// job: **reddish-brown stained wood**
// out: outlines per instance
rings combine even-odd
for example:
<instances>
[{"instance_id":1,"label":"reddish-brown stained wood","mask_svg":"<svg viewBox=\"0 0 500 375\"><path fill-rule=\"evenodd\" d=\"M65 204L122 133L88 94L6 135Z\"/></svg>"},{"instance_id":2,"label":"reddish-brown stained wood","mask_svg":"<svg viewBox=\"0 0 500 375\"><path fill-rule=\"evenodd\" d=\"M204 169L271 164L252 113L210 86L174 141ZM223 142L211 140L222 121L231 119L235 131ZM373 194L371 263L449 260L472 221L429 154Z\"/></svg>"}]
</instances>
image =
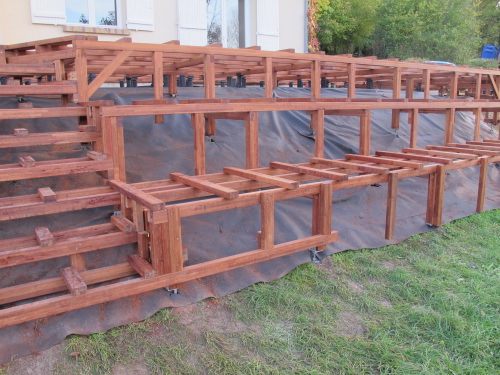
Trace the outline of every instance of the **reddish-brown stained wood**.
<instances>
[{"instance_id":1,"label":"reddish-brown stained wood","mask_svg":"<svg viewBox=\"0 0 500 375\"><path fill-rule=\"evenodd\" d=\"M300 183L287 179L258 172L250 170L248 170L232 167L224 167L224 173L230 174L262 182L269 185L274 186L281 187L287 189L296 189Z\"/></svg>"},{"instance_id":2,"label":"reddish-brown stained wood","mask_svg":"<svg viewBox=\"0 0 500 375\"><path fill-rule=\"evenodd\" d=\"M273 75L272 58L270 57L265 57L263 60L263 64L265 72L264 80L265 84L265 97L268 98L272 98L273 96L273 86L274 88L273 79Z\"/></svg>"},{"instance_id":3,"label":"reddish-brown stained wood","mask_svg":"<svg viewBox=\"0 0 500 375\"><path fill-rule=\"evenodd\" d=\"M311 62L311 85L312 83L311 92L311 97L316 99L321 97L321 66L320 61L316 60Z\"/></svg>"},{"instance_id":4,"label":"reddish-brown stained wood","mask_svg":"<svg viewBox=\"0 0 500 375\"><path fill-rule=\"evenodd\" d=\"M369 165L364 164L360 163L355 163L346 161L326 159L320 158L310 158L311 163L327 165L328 166L342 168L357 170L363 172L373 173L380 174L386 174L390 171L387 168Z\"/></svg>"},{"instance_id":5,"label":"reddish-brown stained wood","mask_svg":"<svg viewBox=\"0 0 500 375\"><path fill-rule=\"evenodd\" d=\"M348 88L347 97L352 99L356 97L356 64L352 63L348 63L347 66L347 76Z\"/></svg>"},{"instance_id":6,"label":"reddish-brown stained wood","mask_svg":"<svg viewBox=\"0 0 500 375\"><path fill-rule=\"evenodd\" d=\"M43 188L39 188L38 190L38 194L44 203L53 202L57 201L57 197L55 193L51 188L47 187Z\"/></svg>"},{"instance_id":7,"label":"reddish-brown stained wood","mask_svg":"<svg viewBox=\"0 0 500 375\"><path fill-rule=\"evenodd\" d=\"M203 114L198 113L191 115L191 122L193 127L194 133L194 151L195 173L197 175L202 175L206 173L206 166L205 145L205 141L204 137L205 133L204 127L205 123Z\"/></svg>"},{"instance_id":8,"label":"reddish-brown stained wood","mask_svg":"<svg viewBox=\"0 0 500 375\"><path fill-rule=\"evenodd\" d=\"M322 170L309 167L278 162L271 162L269 167L280 169L287 170L292 172L305 174L316 177L332 179L338 181L346 180L348 178L348 174L336 172Z\"/></svg>"},{"instance_id":9,"label":"reddish-brown stained wood","mask_svg":"<svg viewBox=\"0 0 500 375\"><path fill-rule=\"evenodd\" d=\"M424 89L424 99L429 99L430 95L431 75L431 73L429 69L424 69L423 72L423 80L422 84Z\"/></svg>"},{"instance_id":10,"label":"reddish-brown stained wood","mask_svg":"<svg viewBox=\"0 0 500 375\"><path fill-rule=\"evenodd\" d=\"M246 155L246 168L248 169L259 168L259 150L258 141L259 137L258 126L258 112L250 112L246 118L245 129Z\"/></svg>"},{"instance_id":11,"label":"reddish-brown stained wood","mask_svg":"<svg viewBox=\"0 0 500 375\"><path fill-rule=\"evenodd\" d=\"M154 74L153 73L154 78L153 82L154 90L154 96L155 100L163 100L163 74L164 76L163 67L163 53L156 50L153 54ZM163 123L164 119L164 115L155 115L155 123Z\"/></svg>"},{"instance_id":12,"label":"reddish-brown stained wood","mask_svg":"<svg viewBox=\"0 0 500 375\"><path fill-rule=\"evenodd\" d=\"M373 163L391 165L408 168L420 169L424 166L422 163L418 163L398 160L385 158L381 157L377 157L361 155L349 154L345 154L345 158L349 160L358 160Z\"/></svg>"},{"instance_id":13,"label":"reddish-brown stained wood","mask_svg":"<svg viewBox=\"0 0 500 375\"><path fill-rule=\"evenodd\" d=\"M454 109L447 109L446 111L445 124L445 135L444 144L446 145L449 143L453 142L454 133L455 111Z\"/></svg>"},{"instance_id":14,"label":"reddish-brown stained wood","mask_svg":"<svg viewBox=\"0 0 500 375\"><path fill-rule=\"evenodd\" d=\"M418 126L419 110L417 109L413 109L409 112L410 134L410 148L416 148L417 146L418 134Z\"/></svg>"},{"instance_id":15,"label":"reddish-brown stained wood","mask_svg":"<svg viewBox=\"0 0 500 375\"><path fill-rule=\"evenodd\" d=\"M486 194L487 179L489 160L485 156L480 159L480 172L479 177L478 192L476 210L478 212L482 212L484 209L485 194Z\"/></svg>"},{"instance_id":16,"label":"reddish-brown stained wood","mask_svg":"<svg viewBox=\"0 0 500 375\"><path fill-rule=\"evenodd\" d=\"M39 228L35 228L35 233L36 239L39 245L39 246L43 247L52 246L55 244L55 240L49 229L46 227L37 227Z\"/></svg>"},{"instance_id":17,"label":"reddish-brown stained wood","mask_svg":"<svg viewBox=\"0 0 500 375\"><path fill-rule=\"evenodd\" d=\"M36 162L35 161L31 156L27 156L23 157L19 157L18 159L20 164L23 168L30 168L35 167Z\"/></svg>"},{"instance_id":18,"label":"reddish-brown stained wood","mask_svg":"<svg viewBox=\"0 0 500 375\"><path fill-rule=\"evenodd\" d=\"M147 279L158 276L156 271L151 264L147 262L144 258L136 254L131 254L133 255L129 255L127 259L129 264L133 267L135 271L145 279Z\"/></svg>"},{"instance_id":19,"label":"reddish-brown stained wood","mask_svg":"<svg viewBox=\"0 0 500 375\"><path fill-rule=\"evenodd\" d=\"M66 285L70 292L74 296L78 296L86 293L87 289L87 285L86 284L77 270L72 267L69 267L61 269L61 275Z\"/></svg>"},{"instance_id":20,"label":"reddish-brown stained wood","mask_svg":"<svg viewBox=\"0 0 500 375\"><path fill-rule=\"evenodd\" d=\"M437 168L435 187L434 209L433 220L432 224L435 226L442 226L442 219L444 199L444 194L446 171L446 167L442 165L438 165Z\"/></svg>"},{"instance_id":21,"label":"reddish-brown stained wood","mask_svg":"<svg viewBox=\"0 0 500 375\"><path fill-rule=\"evenodd\" d=\"M87 157L92 160L107 160L108 156L104 153L96 151L88 151L87 153Z\"/></svg>"},{"instance_id":22,"label":"reddish-brown stained wood","mask_svg":"<svg viewBox=\"0 0 500 375\"><path fill-rule=\"evenodd\" d=\"M134 223L127 219L125 216L121 215L113 215L112 217L111 215L111 220L112 224L116 226L121 231L126 233L130 233L136 231L136 229Z\"/></svg>"},{"instance_id":23,"label":"reddish-brown stained wood","mask_svg":"<svg viewBox=\"0 0 500 375\"><path fill-rule=\"evenodd\" d=\"M215 98L216 94L215 89L215 56L206 54L204 57L204 78L205 98L210 99Z\"/></svg>"},{"instance_id":24,"label":"reddish-brown stained wood","mask_svg":"<svg viewBox=\"0 0 500 375\"><path fill-rule=\"evenodd\" d=\"M360 117L360 126L359 153L362 155L370 155L370 139L371 117L371 111L366 109Z\"/></svg>"},{"instance_id":25,"label":"reddish-brown stained wood","mask_svg":"<svg viewBox=\"0 0 500 375\"><path fill-rule=\"evenodd\" d=\"M396 219L396 211L398 188L398 173L389 173L388 187L387 198L386 223L385 234L385 239L390 240L393 238L395 229Z\"/></svg>"},{"instance_id":26,"label":"reddish-brown stained wood","mask_svg":"<svg viewBox=\"0 0 500 375\"><path fill-rule=\"evenodd\" d=\"M476 155L463 153L459 152L459 153L455 152L443 151L423 149L409 148L403 148L402 151L405 152L416 154L426 155L441 156L446 158L457 159L467 159L469 160L476 159L479 157Z\"/></svg>"},{"instance_id":27,"label":"reddish-brown stained wood","mask_svg":"<svg viewBox=\"0 0 500 375\"><path fill-rule=\"evenodd\" d=\"M265 250L271 250L274 246L275 224L274 217L275 213L274 212L275 208L274 199L274 192L270 191L271 192L265 192L260 195L261 201L261 229L259 239L259 248Z\"/></svg>"},{"instance_id":28,"label":"reddish-brown stained wood","mask_svg":"<svg viewBox=\"0 0 500 375\"><path fill-rule=\"evenodd\" d=\"M452 147L457 147L467 149L481 150L492 151L500 151L500 145L493 144L487 145L483 143L477 142L478 144L467 142L467 144L450 143L449 146Z\"/></svg>"},{"instance_id":29,"label":"reddish-brown stained wood","mask_svg":"<svg viewBox=\"0 0 500 375\"><path fill-rule=\"evenodd\" d=\"M427 146L425 147L429 150L448 151L457 153L461 153L462 152L466 155L471 154L489 156L496 156L500 155L500 152L488 150L484 150L482 149L480 150L460 147L440 146Z\"/></svg>"},{"instance_id":30,"label":"reddish-brown stained wood","mask_svg":"<svg viewBox=\"0 0 500 375\"><path fill-rule=\"evenodd\" d=\"M151 195L140 190L129 184L120 181L114 180L109 180L109 186L110 186L124 195L152 211L163 210L165 205L163 201Z\"/></svg>"},{"instance_id":31,"label":"reddish-brown stained wood","mask_svg":"<svg viewBox=\"0 0 500 375\"><path fill-rule=\"evenodd\" d=\"M324 157L324 122L325 110L319 110L317 111L311 111L311 127L315 132L315 157L322 158Z\"/></svg>"},{"instance_id":32,"label":"reddish-brown stained wood","mask_svg":"<svg viewBox=\"0 0 500 375\"><path fill-rule=\"evenodd\" d=\"M431 225L433 225L434 217L435 196L436 186L436 173L432 173L428 175L428 191L427 195L426 218L426 224Z\"/></svg>"},{"instance_id":33,"label":"reddish-brown stained wood","mask_svg":"<svg viewBox=\"0 0 500 375\"><path fill-rule=\"evenodd\" d=\"M399 152L380 151L376 151L376 156L384 156L404 159L411 160L421 161L431 163L431 162L445 164L451 163L453 159L440 157L431 156L427 156L415 154Z\"/></svg>"},{"instance_id":34,"label":"reddish-brown stained wood","mask_svg":"<svg viewBox=\"0 0 500 375\"><path fill-rule=\"evenodd\" d=\"M171 173L170 178L175 181L177 181L188 186L192 186L192 187L212 193L221 197L225 199L233 199L237 198L239 194L238 191L215 184L205 180L198 179L179 173Z\"/></svg>"},{"instance_id":35,"label":"reddish-brown stained wood","mask_svg":"<svg viewBox=\"0 0 500 375\"><path fill-rule=\"evenodd\" d=\"M331 233L332 221L332 205L333 197L332 182L322 183L321 182L319 194L314 196L313 200L312 235L326 235ZM317 246L317 251L322 251L326 249L326 245Z\"/></svg>"}]
</instances>

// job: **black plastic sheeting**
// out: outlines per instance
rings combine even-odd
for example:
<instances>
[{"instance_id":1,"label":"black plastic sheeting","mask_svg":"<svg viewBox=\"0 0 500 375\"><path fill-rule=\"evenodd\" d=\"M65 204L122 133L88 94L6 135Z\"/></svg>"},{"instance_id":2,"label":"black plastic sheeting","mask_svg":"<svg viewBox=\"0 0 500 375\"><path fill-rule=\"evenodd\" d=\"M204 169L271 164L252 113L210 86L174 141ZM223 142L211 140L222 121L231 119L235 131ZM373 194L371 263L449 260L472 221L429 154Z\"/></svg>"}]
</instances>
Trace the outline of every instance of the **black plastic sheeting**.
<instances>
[{"instance_id":1,"label":"black plastic sheeting","mask_svg":"<svg viewBox=\"0 0 500 375\"><path fill-rule=\"evenodd\" d=\"M162 308L187 305L209 297L220 297L237 291L254 283L272 281L284 275L300 264L311 261L309 251L304 252L183 284L180 294L175 295L163 289L5 328L0 329L0 363L5 363L23 355L37 353L58 343L70 334L90 334L147 318ZM412 235L432 230L424 224L428 181L422 178L400 179L395 239L388 242L384 238L387 185L371 186L334 192L333 213L333 229L339 231L339 241L329 246L322 256L350 249L373 248L402 241ZM154 124L154 116L126 117L124 123L127 177L129 183L167 178L170 172L193 174L193 134L189 114L183 115L166 115L163 124ZM260 228L260 208L256 206L223 212L197 216L182 220L183 244L189 251L189 265L257 249L256 233ZM306 162L314 153L314 134L310 128L310 117L301 111L259 113L259 161L262 168L272 161L292 163ZM221 172L224 166L245 167L245 126L243 121L217 120L217 135L206 138L207 173ZM2 239L32 234L35 227L46 226L55 231L108 222L113 208L101 208L0 223L0 235ZM447 176L443 218L444 223L475 213L479 166L450 172ZM311 201L305 197L276 203L276 243L311 235ZM359 117L326 116L325 121L325 157L340 158L346 153L357 153L359 141ZM401 114L401 129L396 133L391 127L391 110L373 110L371 122L371 151L382 150L398 151L409 145L409 127L406 114ZM0 270L0 288L34 280L59 276L58 270L69 265L69 257L65 257ZM56 191L74 187L95 186L98 179L93 175L0 183L0 196L34 194L37 187L50 186ZM16 162L18 155L32 155L36 161L85 156L85 146L77 145L0 150L1 164ZM12 128L26 127L33 132L76 130L76 119L37 119L16 121L5 120L0 122L0 134L12 134ZM444 136L444 114L420 114L418 145L421 149L430 144L442 144ZM131 100L152 99L151 87L101 89L94 99L113 99L117 105L131 104ZM134 245L86 253L85 258L89 269L126 261L126 256L135 251ZM500 167L494 164L489 167L485 209L500 208ZM470 113L458 111L455 129L455 142L462 142L472 139L474 119ZM262 88L217 88L217 97L263 97L264 93ZM275 90L275 97L309 97L309 89L280 88ZM359 98L391 98L391 92L382 90L356 90ZM203 88L179 88L179 99L203 98ZM59 100L28 98L37 107L58 106ZM322 89L322 97L346 97L346 89ZM17 108L16 98L0 99L0 108ZM499 136L483 123L480 137L493 139Z\"/></svg>"}]
</instances>

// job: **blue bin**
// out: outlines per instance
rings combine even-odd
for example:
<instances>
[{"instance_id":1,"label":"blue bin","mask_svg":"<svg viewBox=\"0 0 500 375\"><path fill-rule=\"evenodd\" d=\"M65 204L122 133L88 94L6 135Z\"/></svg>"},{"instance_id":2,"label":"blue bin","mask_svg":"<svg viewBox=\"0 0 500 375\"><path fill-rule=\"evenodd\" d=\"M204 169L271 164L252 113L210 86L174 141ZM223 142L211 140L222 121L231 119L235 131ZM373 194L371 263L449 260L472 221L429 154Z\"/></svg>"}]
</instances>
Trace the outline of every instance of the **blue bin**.
<instances>
[{"instance_id":1,"label":"blue bin","mask_svg":"<svg viewBox=\"0 0 500 375\"><path fill-rule=\"evenodd\" d=\"M498 54L496 47L497 46L491 45L484 45L483 48L481 56L481 58L486 59L493 59L497 58Z\"/></svg>"}]
</instances>

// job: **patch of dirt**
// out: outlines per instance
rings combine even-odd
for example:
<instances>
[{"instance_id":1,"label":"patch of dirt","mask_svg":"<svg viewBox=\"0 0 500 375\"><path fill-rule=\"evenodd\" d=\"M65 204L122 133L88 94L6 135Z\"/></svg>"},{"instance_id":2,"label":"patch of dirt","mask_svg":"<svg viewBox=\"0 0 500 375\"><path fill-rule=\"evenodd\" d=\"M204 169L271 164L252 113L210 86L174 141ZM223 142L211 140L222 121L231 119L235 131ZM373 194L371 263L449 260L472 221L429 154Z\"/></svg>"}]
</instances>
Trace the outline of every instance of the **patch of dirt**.
<instances>
[{"instance_id":1,"label":"patch of dirt","mask_svg":"<svg viewBox=\"0 0 500 375\"><path fill-rule=\"evenodd\" d=\"M351 338L364 335L368 330L362 325L360 321L355 315L350 312L346 311L342 311L339 315L338 320L338 327L337 332L342 336Z\"/></svg>"},{"instance_id":2,"label":"patch of dirt","mask_svg":"<svg viewBox=\"0 0 500 375\"><path fill-rule=\"evenodd\" d=\"M122 365L118 365L113 368L112 373L114 375L147 375L151 374L147 368L144 365L140 364L136 364L127 366Z\"/></svg>"},{"instance_id":3,"label":"patch of dirt","mask_svg":"<svg viewBox=\"0 0 500 375\"><path fill-rule=\"evenodd\" d=\"M385 268L389 270L393 269L397 266L395 264L389 261L384 261L380 263L382 264L381 265Z\"/></svg>"},{"instance_id":4,"label":"patch of dirt","mask_svg":"<svg viewBox=\"0 0 500 375\"><path fill-rule=\"evenodd\" d=\"M31 355L12 361L6 371L6 375L17 375L21 374L26 375L42 375L51 374L56 364L67 360L64 351L65 341L38 354Z\"/></svg>"},{"instance_id":5,"label":"patch of dirt","mask_svg":"<svg viewBox=\"0 0 500 375\"><path fill-rule=\"evenodd\" d=\"M318 268L326 272L332 279L336 279L337 277L334 267L334 264L332 256L328 256L321 260L321 263L315 265L318 267Z\"/></svg>"},{"instance_id":6,"label":"patch of dirt","mask_svg":"<svg viewBox=\"0 0 500 375\"><path fill-rule=\"evenodd\" d=\"M380 304L385 307L393 307L392 303L388 301L384 300L385 301L379 301Z\"/></svg>"},{"instance_id":7,"label":"patch of dirt","mask_svg":"<svg viewBox=\"0 0 500 375\"><path fill-rule=\"evenodd\" d=\"M178 323L182 325L193 334L198 334L207 331L212 331L218 333L230 333L246 331L250 329L254 329L257 327L248 326L242 322L236 320L233 313L222 304L218 303L218 300L209 300L207 301L198 303L182 307L172 309L172 312L179 315Z\"/></svg>"},{"instance_id":8,"label":"patch of dirt","mask_svg":"<svg viewBox=\"0 0 500 375\"><path fill-rule=\"evenodd\" d=\"M365 290L366 288L361 284L355 282L351 280L347 280L348 287L349 287L351 291L356 292L361 292Z\"/></svg>"}]
</instances>

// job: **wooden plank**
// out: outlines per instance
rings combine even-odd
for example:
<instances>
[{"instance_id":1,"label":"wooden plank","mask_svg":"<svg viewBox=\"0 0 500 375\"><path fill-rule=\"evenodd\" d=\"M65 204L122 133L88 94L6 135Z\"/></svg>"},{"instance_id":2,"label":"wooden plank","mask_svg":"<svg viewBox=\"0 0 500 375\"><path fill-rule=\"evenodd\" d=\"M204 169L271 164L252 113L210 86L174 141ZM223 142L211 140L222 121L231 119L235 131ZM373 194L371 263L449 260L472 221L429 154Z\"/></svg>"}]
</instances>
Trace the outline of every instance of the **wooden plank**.
<instances>
[{"instance_id":1,"label":"wooden plank","mask_svg":"<svg viewBox=\"0 0 500 375\"><path fill-rule=\"evenodd\" d=\"M269 167L273 168L285 170L297 173L307 174L308 175L321 178L325 178L337 181L348 180L348 175L344 173L335 172L318 169L299 165L295 165L286 163L278 162L271 162Z\"/></svg>"},{"instance_id":2,"label":"wooden plank","mask_svg":"<svg viewBox=\"0 0 500 375\"><path fill-rule=\"evenodd\" d=\"M134 269L139 275L145 279L149 279L158 276L156 271L151 264L147 262L144 258L136 254L132 254L127 257L128 262Z\"/></svg>"},{"instance_id":3,"label":"wooden plank","mask_svg":"<svg viewBox=\"0 0 500 375\"><path fill-rule=\"evenodd\" d=\"M260 195L261 201L261 229L259 239L259 248L265 250L269 250L273 249L275 240L275 222L274 218L275 212L274 193L273 190L268 192L264 192Z\"/></svg>"},{"instance_id":4,"label":"wooden plank","mask_svg":"<svg viewBox=\"0 0 500 375\"><path fill-rule=\"evenodd\" d=\"M483 150L492 151L500 151L500 145L496 145L494 144L488 145L482 144L478 142L480 144L476 144L468 142L465 144L453 143L447 144L451 147L457 147L467 149Z\"/></svg>"},{"instance_id":5,"label":"wooden plank","mask_svg":"<svg viewBox=\"0 0 500 375\"><path fill-rule=\"evenodd\" d=\"M426 155L441 156L446 158L457 159L465 159L470 160L477 159L478 155L462 153L443 151L418 149L416 148L404 148L403 147L402 152L406 152L416 154Z\"/></svg>"},{"instance_id":6,"label":"wooden plank","mask_svg":"<svg viewBox=\"0 0 500 375\"><path fill-rule=\"evenodd\" d=\"M387 198L386 223L385 232L385 240L391 240L394 236L396 220L396 211L398 188L398 173L389 173L388 187Z\"/></svg>"},{"instance_id":7,"label":"wooden plank","mask_svg":"<svg viewBox=\"0 0 500 375\"><path fill-rule=\"evenodd\" d=\"M379 157L360 155L350 154L346 154L345 157L348 160L356 160L379 164L392 165L400 167L407 168L422 169L423 165L422 163L418 163L398 160Z\"/></svg>"},{"instance_id":8,"label":"wooden plank","mask_svg":"<svg viewBox=\"0 0 500 375\"><path fill-rule=\"evenodd\" d=\"M87 285L82 278L78 271L72 267L69 267L61 269L61 275L64 281L72 296L78 296L86 293L87 289Z\"/></svg>"},{"instance_id":9,"label":"wooden plank","mask_svg":"<svg viewBox=\"0 0 500 375\"><path fill-rule=\"evenodd\" d=\"M57 200L57 196L55 192L50 188L49 187L45 187L43 188L39 188L38 190L38 194L42 201L42 202L46 203L50 202L54 202Z\"/></svg>"},{"instance_id":10,"label":"wooden plank","mask_svg":"<svg viewBox=\"0 0 500 375\"><path fill-rule=\"evenodd\" d=\"M412 109L409 114L410 132L410 148L416 148L417 146L418 134L418 126L419 110L417 109Z\"/></svg>"},{"instance_id":11,"label":"wooden plank","mask_svg":"<svg viewBox=\"0 0 500 375\"><path fill-rule=\"evenodd\" d=\"M238 191L233 189L224 187L214 183L204 180L197 179L180 173L171 173L170 178L181 183L219 196L226 199L234 199L238 197L239 193Z\"/></svg>"},{"instance_id":12,"label":"wooden plank","mask_svg":"<svg viewBox=\"0 0 500 375\"><path fill-rule=\"evenodd\" d=\"M299 186L298 182L283 178L262 173L250 170L248 170L232 167L223 167L224 173L225 173L250 179L268 184L272 186L275 186L287 189L295 189Z\"/></svg>"},{"instance_id":13,"label":"wooden plank","mask_svg":"<svg viewBox=\"0 0 500 375\"><path fill-rule=\"evenodd\" d=\"M100 138L100 132L56 132L40 133L28 134L27 129L15 129L14 135L0 135L0 148L15 147L62 144L73 143L81 143L94 142Z\"/></svg>"},{"instance_id":14,"label":"wooden plank","mask_svg":"<svg viewBox=\"0 0 500 375\"><path fill-rule=\"evenodd\" d=\"M59 85L56 84L52 85L0 85L0 96L32 95L51 95L72 94L76 94L77 90L76 86L72 85Z\"/></svg>"},{"instance_id":15,"label":"wooden plank","mask_svg":"<svg viewBox=\"0 0 500 375\"><path fill-rule=\"evenodd\" d=\"M127 58L131 55L132 51L122 51L117 55L116 55L114 59L108 64L106 66L95 78L88 86L87 94L87 98L90 98L109 77L113 74L116 69L124 63Z\"/></svg>"},{"instance_id":16,"label":"wooden plank","mask_svg":"<svg viewBox=\"0 0 500 375\"><path fill-rule=\"evenodd\" d=\"M477 212L482 212L484 209L484 204L486 192L487 180L489 160L485 157L480 157L480 169L478 189L478 193L476 209Z\"/></svg>"},{"instance_id":17,"label":"wooden plank","mask_svg":"<svg viewBox=\"0 0 500 375\"><path fill-rule=\"evenodd\" d=\"M129 184L116 180L109 180L109 186L118 191L122 194L133 200L139 204L145 207L151 211L156 211L164 209L165 205L163 201L151 195L140 190Z\"/></svg>"},{"instance_id":18,"label":"wooden plank","mask_svg":"<svg viewBox=\"0 0 500 375\"><path fill-rule=\"evenodd\" d=\"M36 74L54 74L55 72L54 65L50 63L32 64L2 64L0 60L0 75L21 75L26 76Z\"/></svg>"},{"instance_id":19,"label":"wooden plank","mask_svg":"<svg viewBox=\"0 0 500 375\"><path fill-rule=\"evenodd\" d=\"M333 232L328 235L319 235L276 245L272 251L262 250L256 250L186 267L180 271L145 280L141 278L90 289L83 295L76 299L71 296L62 296L14 307L8 309L0 310L0 328L21 323L43 317L77 309L161 288L167 285L184 282L239 268L291 254L314 247L318 247L331 242L335 242L338 238L338 232Z\"/></svg>"},{"instance_id":20,"label":"wooden plank","mask_svg":"<svg viewBox=\"0 0 500 375\"><path fill-rule=\"evenodd\" d=\"M115 215L111 216L111 223L123 232L128 233L135 232L136 230L135 224L129 220L123 215Z\"/></svg>"},{"instance_id":21,"label":"wooden plank","mask_svg":"<svg viewBox=\"0 0 500 375\"><path fill-rule=\"evenodd\" d=\"M496 156L500 155L500 152L488 150L480 150L460 147L438 146L426 146L427 149L430 150L447 151L459 153L462 152L465 154L471 154L489 156Z\"/></svg>"},{"instance_id":22,"label":"wooden plank","mask_svg":"<svg viewBox=\"0 0 500 375\"><path fill-rule=\"evenodd\" d=\"M388 174L389 169L383 167L379 167L375 166L358 163L354 163L346 161L336 160L317 158L311 158L310 162L314 164L321 164L329 166L334 167L349 169L355 170L363 172L381 174Z\"/></svg>"},{"instance_id":23,"label":"wooden plank","mask_svg":"<svg viewBox=\"0 0 500 375\"><path fill-rule=\"evenodd\" d=\"M364 110L362 115L360 117L360 129L359 150L360 155L370 155L370 141L371 119L371 110Z\"/></svg>"},{"instance_id":24,"label":"wooden plank","mask_svg":"<svg viewBox=\"0 0 500 375\"><path fill-rule=\"evenodd\" d=\"M22 167L25 168L30 168L35 167L36 163L34 159L30 156L26 156L22 157L18 157L19 162Z\"/></svg>"},{"instance_id":25,"label":"wooden plank","mask_svg":"<svg viewBox=\"0 0 500 375\"><path fill-rule=\"evenodd\" d=\"M197 175L204 175L206 172L205 139L204 141L205 132L204 127L205 123L203 114L197 113L191 115L191 123L193 127L194 133L194 151L195 173Z\"/></svg>"},{"instance_id":26,"label":"wooden plank","mask_svg":"<svg viewBox=\"0 0 500 375\"><path fill-rule=\"evenodd\" d=\"M258 112L250 112L246 118L245 127L246 156L246 168L250 169L259 168L259 148L258 144L259 136L258 119L259 117Z\"/></svg>"},{"instance_id":27,"label":"wooden plank","mask_svg":"<svg viewBox=\"0 0 500 375\"><path fill-rule=\"evenodd\" d=\"M45 247L52 246L55 244L55 240L52 234L48 228L46 227L37 227L39 228L35 228L35 233L36 239L40 247Z\"/></svg>"},{"instance_id":28,"label":"wooden plank","mask_svg":"<svg viewBox=\"0 0 500 375\"><path fill-rule=\"evenodd\" d=\"M376 151L376 156L384 156L404 159L411 160L421 161L429 163L433 162L435 163L448 164L453 161L453 159L440 157L420 155L401 152L378 151Z\"/></svg>"}]
</instances>

